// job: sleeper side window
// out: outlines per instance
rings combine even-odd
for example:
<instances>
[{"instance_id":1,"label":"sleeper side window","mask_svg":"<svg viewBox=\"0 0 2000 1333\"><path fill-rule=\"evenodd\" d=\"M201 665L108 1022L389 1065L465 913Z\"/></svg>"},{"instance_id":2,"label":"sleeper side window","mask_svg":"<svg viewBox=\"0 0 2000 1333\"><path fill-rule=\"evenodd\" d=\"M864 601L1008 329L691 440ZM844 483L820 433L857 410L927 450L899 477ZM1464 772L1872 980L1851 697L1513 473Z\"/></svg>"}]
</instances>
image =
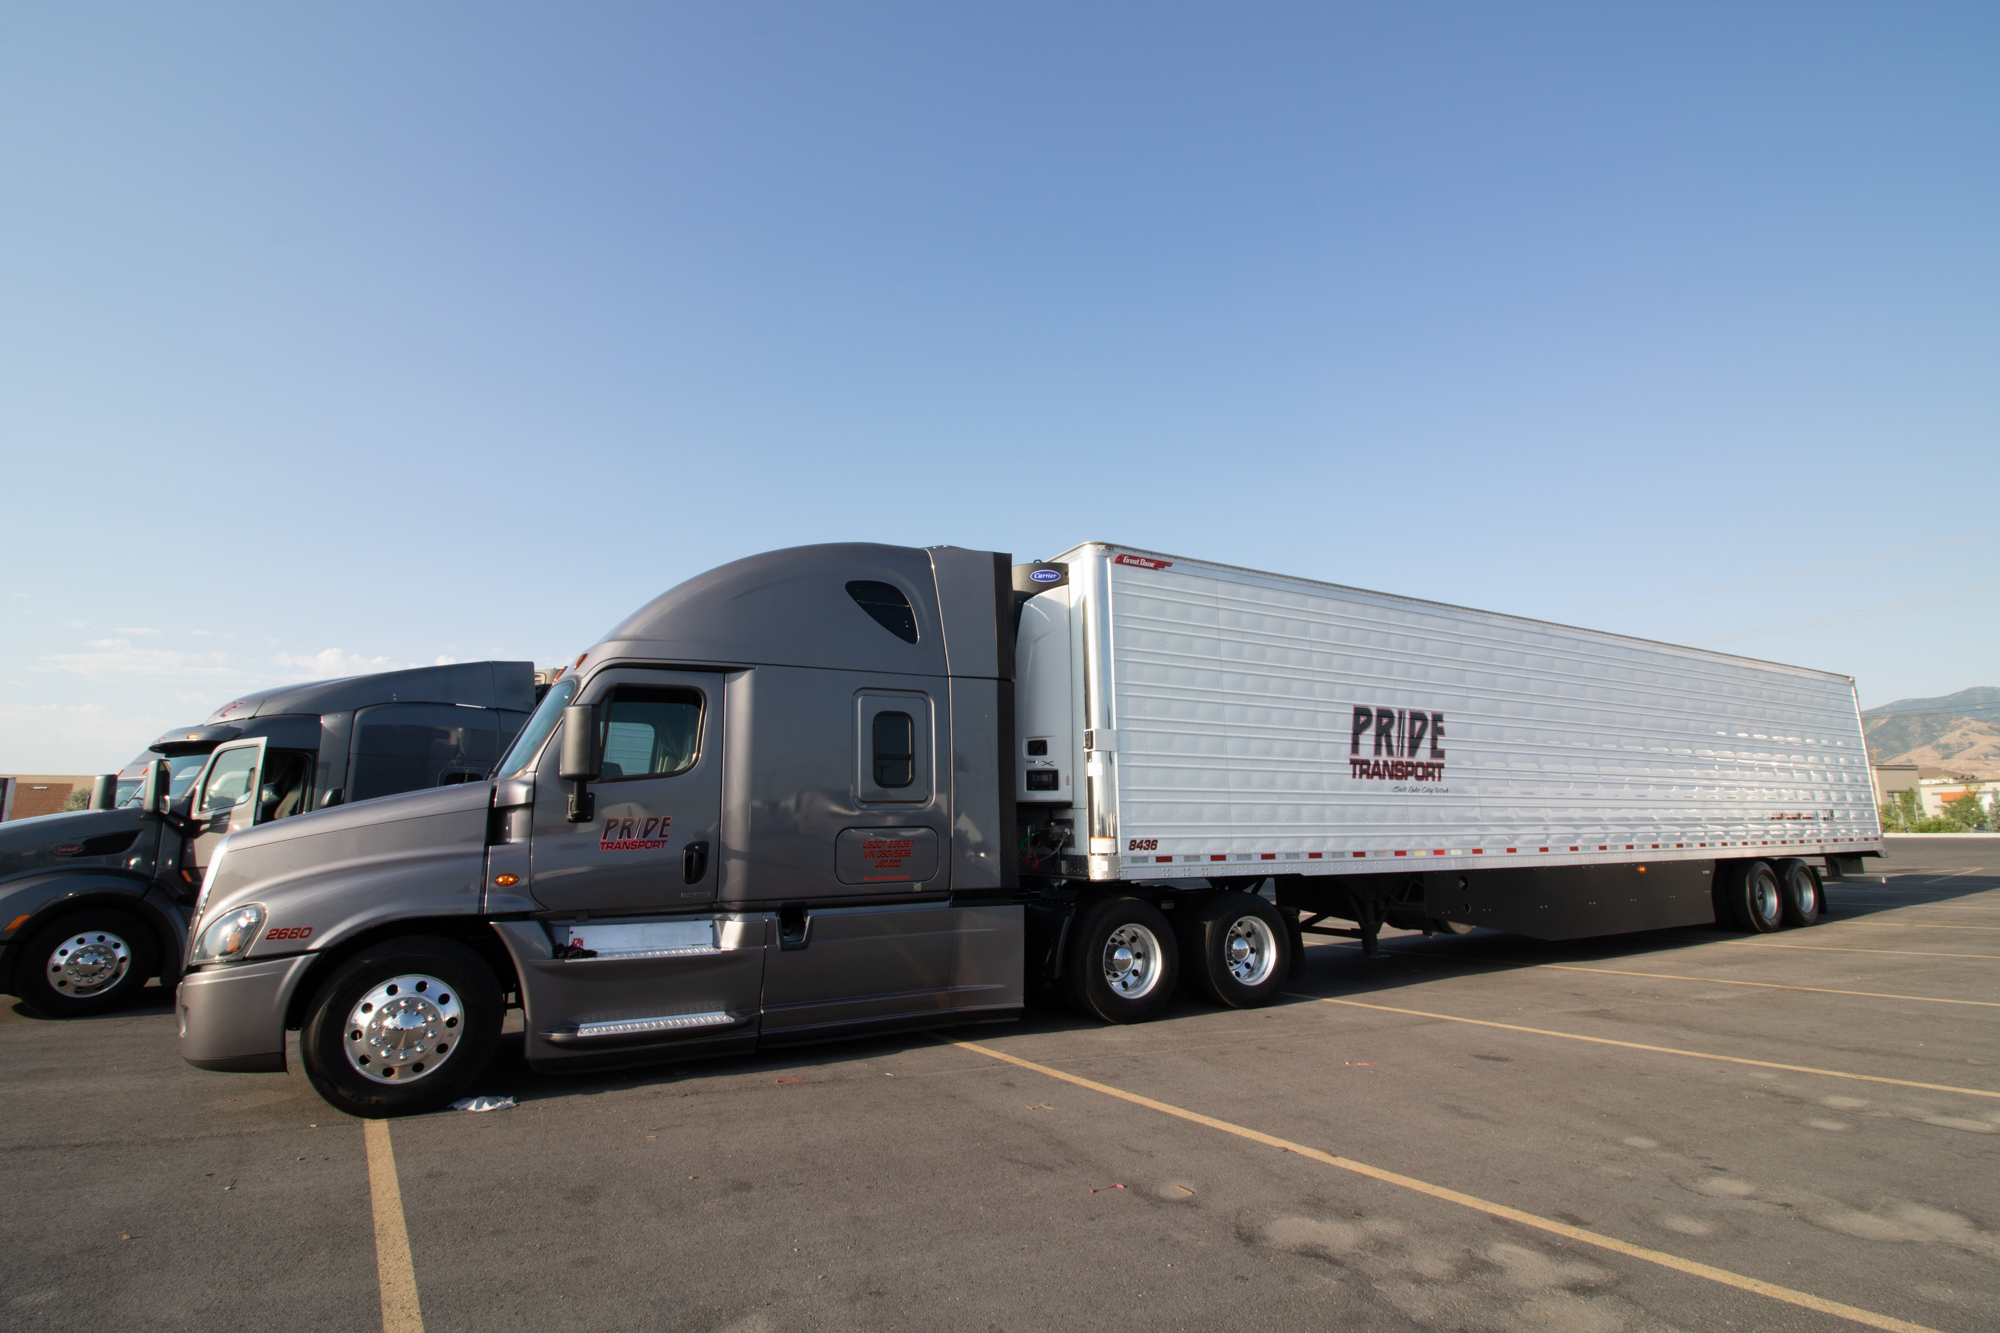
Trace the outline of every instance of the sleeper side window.
<instances>
[{"instance_id":1,"label":"sleeper side window","mask_svg":"<svg viewBox=\"0 0 2000 1333\"><path fill-rule=\"evenodd\" d=\"M675 775L691 769L699 757L703 704L700 692L681 688L627 685L616 687L607 703L601 705L602 781Z\"/></svg>"},{"instance_id":2,"label":"sleeper side window","mask_svg":"<svg viewBox=\"0 0 2000 1333\"><path fill-rule=\"evenodd\" d=\"M932 742L933 720L930 696L919 691L866 690L856 695L855 744L855 781L858 802L926 804L933 796Z\"/></svg>"},{"instance_id":3,"label":"sleeper side window","mask_svg":"<svg viewBox=\"0 0 2000 1333\"><path fill-rule=\"evenodd\" d=\"M872 755L875 783L880 788L894 790L906 789L912 784L914 773L914 729L911 717L903 712L882 712L875 715L872 726Z\"/></svg>"}]
</instances>

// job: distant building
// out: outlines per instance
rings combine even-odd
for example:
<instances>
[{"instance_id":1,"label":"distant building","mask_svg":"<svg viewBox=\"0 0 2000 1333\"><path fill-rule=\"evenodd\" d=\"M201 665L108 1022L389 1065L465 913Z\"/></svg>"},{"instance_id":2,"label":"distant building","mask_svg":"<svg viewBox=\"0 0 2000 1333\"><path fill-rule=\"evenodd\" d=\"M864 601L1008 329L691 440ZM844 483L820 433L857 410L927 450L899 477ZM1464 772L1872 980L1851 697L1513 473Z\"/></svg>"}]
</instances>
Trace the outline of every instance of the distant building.
<instances>
[{"instance_id":1,"label":"distant building","mask_svg":"<svg viewBox=\"0 0 2000 1333\"><path fill-rule=\"evenodd\" d=\"M1992 784L1970 783L1962 779L1948 778L1925 778L1918 783L1919 799L1925 817L1942 817L1948 803L1962 799L1969 789L1977 792L1983 804L1992 809L1996 796Z\"/></svg>"},{"instance_id":2,"label":"distant building","mask_svg":"<svg viewBox=\"0 0 2000 1333\"><path fill-rule=\"evenodd\" d=\"M1921 776L1919 765L1912 763L1876 763L1871 766L1874 778L1878 803L1892 802L1900 792L1917 787Z\"/></svg>"},{"instance_id":3,"label":"distant building","mask_svg":"<svg viewBox=\"0 0 2000 1333\"><path fill-rule=\"evenodd\" d=\"M94 779L93 775L0 775L0 822L61 812L74 791L81 790L87 797Z\"/></svg>"}]
</instances>

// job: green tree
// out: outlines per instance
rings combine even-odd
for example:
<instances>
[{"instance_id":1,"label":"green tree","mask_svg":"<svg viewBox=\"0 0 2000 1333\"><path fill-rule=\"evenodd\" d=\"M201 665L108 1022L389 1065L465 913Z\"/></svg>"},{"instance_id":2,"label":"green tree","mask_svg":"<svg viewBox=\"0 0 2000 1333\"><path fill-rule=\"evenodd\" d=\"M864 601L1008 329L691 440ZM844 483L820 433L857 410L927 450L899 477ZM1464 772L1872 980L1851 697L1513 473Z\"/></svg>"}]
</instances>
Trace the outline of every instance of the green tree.
<instances>
[{"instance_id":1,"label":"green tree","mask_svg":"<svg viewBox=\"0 0 2000 1333\"><path fill-rule=\"evenodd\" d=\"M1984 828L1989 821L1985 795L1981 784L1967 781L1963 794L1943 804L1943 821L1948 832L1969 832Z\"/></svg>"},{"instance_id":2,"label":"green tree","mask_svg":"<svg viewBox=\"0 0 2000 1333\"><path fill-rule=\"evenodd\" d=\"M1880 806L1881 823L1885 832L1901 833L1918 831L1917 826L1923 817L1918 793L1913 787L1894 794L1890 800Z\"/></svg>"}]
</instances>

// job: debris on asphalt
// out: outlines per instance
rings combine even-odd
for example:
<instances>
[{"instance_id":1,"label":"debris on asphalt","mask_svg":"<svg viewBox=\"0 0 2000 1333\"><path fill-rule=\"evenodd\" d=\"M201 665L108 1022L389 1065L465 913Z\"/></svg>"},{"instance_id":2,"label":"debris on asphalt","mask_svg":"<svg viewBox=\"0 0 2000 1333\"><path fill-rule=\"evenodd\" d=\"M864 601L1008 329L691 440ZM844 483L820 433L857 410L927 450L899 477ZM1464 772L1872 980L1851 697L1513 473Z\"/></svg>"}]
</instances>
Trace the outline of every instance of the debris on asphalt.
<instances>
[{"instance_id":1,"label":"debris on asphalt","mask_svg":"<svg viewBox=\"0 0 2000 1333\"><path fill-rule=\"evenodd\" d=\"M459 1100L451 1103L451 1109L463 1111L480 1112L514 1109L517 1104L512 1096L479 1096Z\"/></svg>"},{"instance_id":2,"label":"debris on asphalt","mask_svg":"<svg viewBox=\"0 0 2000 1333\"><path fill-rule=\"evenodd\" d=\"M1093 1194L1113 1189L1122 1190L1126 1188L1123 1184L1114 1184L1109 1186L1092 1188L1089 1192Z\"/></svg>"},{"instance_id":3,"label":"debris on asphalt","mask_svg":"<svg viewBox=\"0 0 2000 1333\"><path fill-rule=\"evenodd\" d=\"M1360 1062L1346 1061L1345 1064L1349 1067L1373 1067L1373 1062Z\"/></svg>"},{"instance_id":4,"label":"debris on asphalt","mask_svg":"<svg viewBox=\"0 0 2000 1333\"><path fill-rule=\"evenodd\" d=\"M795 1083L804 1081L801 1076L796 1078L783 1078L774 1080L774 1083L778 1084Z\"/></svg>"}]
</instances>

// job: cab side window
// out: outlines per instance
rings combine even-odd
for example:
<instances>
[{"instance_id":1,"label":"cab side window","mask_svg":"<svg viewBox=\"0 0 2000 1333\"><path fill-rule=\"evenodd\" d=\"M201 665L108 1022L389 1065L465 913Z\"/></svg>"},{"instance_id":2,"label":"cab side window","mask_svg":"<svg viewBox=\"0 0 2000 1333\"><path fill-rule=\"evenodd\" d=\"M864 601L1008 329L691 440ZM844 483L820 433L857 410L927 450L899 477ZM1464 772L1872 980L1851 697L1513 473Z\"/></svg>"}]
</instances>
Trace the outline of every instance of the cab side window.
<instances>
[{"instance_id":1,"label":"cab side window","mask_svg":"<svg viewBox=\"0 0 2000 1333\"><path fill-rule=\"evenodd\" d=\"M699 757L704 702L699 691L680 688L622 685L615 688L608 701L599 705L602 781L675 775L691 769Z\"/></svg>"},{"instance_id":2,"label":"cab side window","mask_svg":"<svg viewBox=\"0 0 2000 1333\"><path fill-rule=\"evenodd\" d=\"M932 741L934 726L930 697L917 691L865 690L856 695L855 744L855 798L862 803L926 804L933 797Z\"/></svg>"},{"instance_id":3,"label":"cab side window","mask_svg":"<svg viewBox=\"0 0 2000 1333\"><path fill-rule=\"evenodd\" d=\"M224 752L218 756L201 789L196 811L199 815L209 815L229 810L252 797L258 766L258 749L248 747Z\"/></svg>"}]
</instances>

